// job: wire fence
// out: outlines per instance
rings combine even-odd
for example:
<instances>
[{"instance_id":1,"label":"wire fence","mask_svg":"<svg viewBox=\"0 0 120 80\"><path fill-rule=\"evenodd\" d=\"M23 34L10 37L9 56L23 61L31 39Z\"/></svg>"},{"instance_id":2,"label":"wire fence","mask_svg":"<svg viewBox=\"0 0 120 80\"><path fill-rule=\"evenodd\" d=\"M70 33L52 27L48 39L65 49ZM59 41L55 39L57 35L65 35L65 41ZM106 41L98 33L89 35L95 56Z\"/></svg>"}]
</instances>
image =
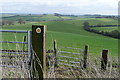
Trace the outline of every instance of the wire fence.
<instances>
[{"instance_id":1,"label":"wire fence","mask_svg":"<svg viewBox=\"0 0 120 80\"><path fill-rule=\"evenodd\" d=\"M78 48L68 47L58 47L56 41L54 41L54 50L49 50L46 52L51 53L55 53L53 54L48 54L47 57L47 63L48 65L46 66L51 67L53 66L53 63L55 67L62 66L64 66L76 68L86 68L87 66L87 60L88 46L86 44L85 48L85 49ZM87 46L87 49L86 47Z\"/></svg>"},{"instance_id":2,"label":"wire fence","mask_svg":"<svg viewBox=\"0 0 120 80\"><path fill-rule=\"evenodd\" d=\"M60 48L62 49L59 49L57 53L58 54L57 58L58 56L58 64L62 66L64 65L64 66L78 68L83 67L83 58L84 50L80 48L64 47ZM78 52L80 53L75 53Z\"/></svg>"},{"instance_id":3,"label":"wire fence","mask_svg":"<svg viewBox=\"0 0 120 80\"><path fill-rule=\"evenodd\" d=\"M31 41L31 31L0 31L0 32L4 32L21 33L27 33L28 35L28 41L26 41L26 36L24 36L23 42L15 41L0 41L0 43L21 44L23 44L22 49L23 50L0 50L1 56L0 56L2 60L0 63L0 67L11 68L13 68L20 69L22 73L23 72L22 74L24 74L24 72L28 72L26 73L28 77L26 78L32 78L30 79L38 78L42 77L39 75L43 74L41 75L45 74L44 69L46 66L43 65L47 62L47 68L48 69L49 69L51 74L52 72L53 74L55 66L56 67L63 66L77 68L87 68L88 58L88 44L87 46L86 44L84 49L79 48L65 47L61 47L57 48L57 45L55 40L54 43L54 50L47 50L49 51L43 50L45 47L42 49L38 43L34 44L35 47L35 49L37 44L38 48L39 49L41 49L41 52L39 51L34 51L33 44L31 44L35 42ZM102 53L101 68L105 70L106 68L107 62L107 58L108 50L103 50ZM28 46L27 50L25 50L25 44L28 44ZM43 55L44 51L47 52L47 56L44 53ZM39 54L40 53L42 54L42 58ZM47 61L46 60L45 62L46 57L47 59ZM42 42L41 42L41 44L44 43ZM40 40L42 41L44 39ZM43 48L44 45L42 45ZM32 38L33 40L33 35Z\"/></svg>"},{"instance_id":4,"label":"wire fence","mask_svg":"<svg viewBox=\"0 0 120 80\"><path fill-rule=\"evenodd\" d=\"M0 53L1 57L0 55L1 60L0 63L0 67L2 67L5 72L5 68L7 70L11 68L11 69L13 68L17 70L18 69L21 71L18 71L22 73L20 75L26 74L24 76L24 78L30 78L31 76L30 71L31 73L31 65L28 64L31 64L31 58L30 60L31 54L31 45L30 47L31 43L31 31L21 31L7 30L0 30L0 32L9 33L20 33L18 34L24 33L28 35L27 37L23 35L23 41L19 42L21 41L0 41L0 43L5 43L2 45L5 45L9 43L12 45L13 44L19 44L17 45L21 44L23 45L22 48L22 50L17 50L19 49L15 50L0 50ZM25 49L25 46L27 43L28 47L26 51ZM4 74L2 74L2 76L9 75L6 73ZM26 41L26 38L28 38L28 41ZM15 72L14 70L11 72ZM18 73L17 71L16 75ZM14 37L16 37L15 35Z\"/></svg>"}]
</instances>

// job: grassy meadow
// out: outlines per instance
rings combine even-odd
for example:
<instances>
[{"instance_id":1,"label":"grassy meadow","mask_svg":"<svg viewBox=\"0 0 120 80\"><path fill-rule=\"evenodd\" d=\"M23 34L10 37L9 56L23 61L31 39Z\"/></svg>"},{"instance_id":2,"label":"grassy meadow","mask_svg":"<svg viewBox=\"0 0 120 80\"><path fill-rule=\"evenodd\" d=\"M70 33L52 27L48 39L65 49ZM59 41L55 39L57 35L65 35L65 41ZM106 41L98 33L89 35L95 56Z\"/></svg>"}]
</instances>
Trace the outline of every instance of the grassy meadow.
<instances>
[{"instance_id":1,"label":"grassy meadow","mask_svg":"<svg viewBox=\"0 0 120 80\"><path fill-rule=\"evenodd\" d=\"M18 14L14 15L16 14L9 15L11 14L3 14L2 17L3 20L8 20L17 21L19 19L23 19L25 21L35 21L33 22L42 21L46 21L57 20L61 20L65 19L63 20L73 19L77 19L80 17L66 16L61 16L63 17L54 16L53 14L49 14L45 15L47 14L44 15L40 14L36 15L38 14L34 15L28 14L30 15L26 14L22 14L16 15Z\"/></svg>"},{"instance_id":2,"label":"grassy meadow","mask_svg":"<svg viewBox=\"0 0 120 80\"><path fill-rule=\"evenodd\" d=\"M110 32L114 30L118 30L118 29L117 25L115 28L115 26L113 27L98 27L92 28L100 31L105 31Z\"/></svg>"},{"instance_id":3,"label":"grassy meadow","mask_svg":"<svg viewBox=\"0 0 120 80\"><path fill-rule=\"evenodd\" d=\"M64 52L62 53L58 53L58 58L57 56L58 62L58 67L55 67L55 61L56 61L53 55L52 56L53 52L49 53L47 53L47 58L46 56L47 62L47 70L46 68L47 73L46 78L77 78L75 79L84 78L117 78L119 75L119 69L115 66L119 65L118 60L118 50L118 39L113 38L90 32L86 31L83 27L83 24L86 20L91 25L95 25L99 24L106 25L117 25L118 23L119 22L115 19L107 18L97 18L86 16L55 16L51 14L45 15L33 15L27 14L29 15L22 14L16 15L18 14L4 14L3 19L4 20L10 20L14 22L14 25L6 25L2 26L0 30L32 30L32 25L45 25L47 26L46 33L46 49L49 50L53 50L53 43L55 39L57 42L57 47L58 51L68 51L68 53ZM23 42L24 36L26 36L29 34L25 33L11 33L5 32L1 33L0 31L0 37L1 35L0 41L10 41ZM26 44L6 43L2 43L2 49L0 46L0 50L23 50L23 46L24 46L25 50L29 49L27 44ZM101 54L103 49L108 49L109 51L108 61L107 68L105 71L101 70ZM85 45L89 45L88 55L87 60L87 68L83 70L83 65L84 61L83 59L83 55L82 55L78 53L83 53ZM103 31L111 31L117 29L117 27L95 27L95 29ZM26 24L19 24L18 21L20 18L24 20ZM79 48L83 50L77 50L65 48L61 48L63 47L66 47ZM6 68L5 68L4 72L7 71L6 73L10 72L11 71ZM66 67L65 63L66 64L74 65L71 67L67 65ZM23 59L27 59L28 61L28 57L24 57ZM5 61L8 60L8 56L5 60ZM39 63L36 59L33 60ZM12 60L10 56L10 58L10 63ZM27 36L26 43L28 39L28 37ZM22 62L22 57L20 59ZM12 54L8 54L6 55L10 55ZM23 68L24 72L27 72L24 70ZM25 74L22 72L21 70L22 74ZM76 53L77 53L79 54L75 54ZM27 65L28 67L28 62Z\"/></svg>"},{"instance_id":4,"label":"grassy meadow","mask_svg":"<svg viewBox=\"0 0 120 80\"><path fill-rule=\"evenodd\" d=\"M85 31L83 28L83 23L84 21L88 21L90 24L91 25L95 25L99 24L99 23L104 25L105 23L106 25L109 24L115 25L117 24L117 20L111 19L101 18L103 19L89 18L78 18L78 17L73 20L65 21L46 21L28 22L25 24L20 24L16 23L15 25L6 25L1 28L4 30L31 30L31 26L34 25L38 25L42 24L43 25L47 25L47 42L47 49L53 49L53 41L57 39L58 47L73 47L85 49L84 48L85 45L89 45L89 54L100 55L101 55L102 48L103 49L109 49L109 51L110 55L115 56L119 55L118 54L118 39L116 39L108 37L93 33ZM23 36L28 34L20 34L6 33L2 33L2 37L4 41L21 41L23 40ZM3 47L3 49L16 49L16 44L13 45L9 44L9 47L4 44ZM43 19L51 20L51 18L56 19L56 16L51 15L44 15L46 16L41 16L43 17L39 19L45 18ZM65 18L69 19L72 17L62 17ZM26 44L26 48L27 50L27 46ZM21 50L22 47L20 47ZM16 34L16 38L15 36ZM23 45L19 45L21 46Z\"/></svg>"}]
</instances>

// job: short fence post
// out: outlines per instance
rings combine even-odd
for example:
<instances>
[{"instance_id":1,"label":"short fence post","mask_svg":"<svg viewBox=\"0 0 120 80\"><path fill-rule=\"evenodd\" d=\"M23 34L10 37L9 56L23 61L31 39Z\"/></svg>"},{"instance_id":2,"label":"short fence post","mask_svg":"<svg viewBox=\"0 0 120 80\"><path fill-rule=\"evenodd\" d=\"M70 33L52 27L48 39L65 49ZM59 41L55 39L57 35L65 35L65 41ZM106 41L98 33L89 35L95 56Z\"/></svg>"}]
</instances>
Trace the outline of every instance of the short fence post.
<instances>
[{"instance_id":1,"label":"short fence post","mask_svg":"<svg viewBox=\"0 0 120 80\"><path fill-rule=\"evenodd\" d=\"M88 49L88 45L85 45L84 56L84 61L83 68L87 68L87 59Z\"/></svg>"},{"instance_id":2,"label":"short fence post","mask_svg":"<svg viewBox=\"0 0 120 80\"><path fill-rule=\"evenodd\" d=\"M42 79L46 77L46 26L40 25L33 25L32 28L32 46L34 53L35 51L35 54L36 58L35 56L36 63L35 61L36 65L35 66L37 71L38 71L39 80L44 80Z\"/></svg>"},{"instance_id":3,"label":"short fence post","mask_svg":"<svg viewBox=\"0 0 120 80\"><path fill-rule=\"evenodd\" d=\"M102 50L102 57L101 64L101 68L102 70L106 70L107 63L108 57L108 50Z\"/></svg>"},{"instance_id":4,"label":"short fence post","mask_svg":"<svg viewBox=\"0 0 120 80\"><path fill-rule=\"evenodd\" d=\"M54 42L54 49L55 61L55 67L58 67L58 61L57 48L57 44L55 39Z\"/></svg>"},{"instance_id":5,"label":"short fence post","mask_svg":"<svg viewBox=\"0 0 120 80\"><path fill-rule=\"evenodd\" d=\"M26 36L23 37L23 42L27 41L26 40ZM25 50L25 44L23 44L23 53Z\"/></svg>"}]
</instances>

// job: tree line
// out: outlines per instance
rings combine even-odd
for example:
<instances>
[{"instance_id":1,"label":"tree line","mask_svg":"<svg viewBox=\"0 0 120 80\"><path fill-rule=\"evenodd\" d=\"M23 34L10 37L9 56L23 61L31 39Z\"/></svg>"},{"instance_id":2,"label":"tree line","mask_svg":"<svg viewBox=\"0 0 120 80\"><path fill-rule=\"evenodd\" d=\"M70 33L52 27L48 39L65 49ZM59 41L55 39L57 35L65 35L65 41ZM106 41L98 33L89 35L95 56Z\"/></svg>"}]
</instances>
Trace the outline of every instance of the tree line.
<instances>
[{"instance_id":1,"label":"tree line","mask_svg":"<svg viewBox=\"0 0 120 80\"><path fill-rule=\"evenodd\" d=\"M106 36L108 36L114 38L120 39L120 32L118 30L114 30L110 32L105 31L101 31L91 28L93 27L97 27L97 25L93 26L90 26L89 22L85 21L83 24L84 31L85 30L91 32L92 32ZM119 26L117 25L110 25L113 26ZM105 27L107 25L102 25ZM109 27L111 26L109 25L108 25ZM99 27L99 26L98 25L98 27ZM101 27L102 27L102 26L101 25Z\"/></svg>"},{"instance_id":2,"label":"tree line","mask_svg":"<svg viewBox=\"0 0 120 80\"><path fill-rule=\"evenodd\" d=\"M0 22L0 26L9 25L14 25L15 22L10 20L3 20ZM17 23L21 24L25 24L26 22L24 20L20 19L18 19Z\"/></svg>"}]
</instances>

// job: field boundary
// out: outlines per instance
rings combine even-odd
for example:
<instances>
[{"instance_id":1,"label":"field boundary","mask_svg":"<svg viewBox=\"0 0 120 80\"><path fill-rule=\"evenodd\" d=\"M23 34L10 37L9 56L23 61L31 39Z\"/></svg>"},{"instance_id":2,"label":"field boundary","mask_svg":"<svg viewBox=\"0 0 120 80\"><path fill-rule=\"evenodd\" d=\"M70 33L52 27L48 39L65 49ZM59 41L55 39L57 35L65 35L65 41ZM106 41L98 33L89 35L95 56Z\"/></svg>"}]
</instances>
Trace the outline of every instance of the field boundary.
<instances>
[{"instance_id":1,"label":"field boundary","mask_svg":"<svg viewBox=\"0 0 120 80\"><path fill-rule=\"evenodd\" d=\"M95 27L103 27L101 26L106 27L115 26L115 25L89 25L89 23L87 22L85 22L83 23L84 27L83 25L84 30L95 33L105 36L112 37L113 38L120 39L120 35L119 37L120 33L119 30L114 30L110 32L104 31L100 31L92 28ZM120 26L120 25L116 25L117 26Z\"/></svg>"}]
</instances>

